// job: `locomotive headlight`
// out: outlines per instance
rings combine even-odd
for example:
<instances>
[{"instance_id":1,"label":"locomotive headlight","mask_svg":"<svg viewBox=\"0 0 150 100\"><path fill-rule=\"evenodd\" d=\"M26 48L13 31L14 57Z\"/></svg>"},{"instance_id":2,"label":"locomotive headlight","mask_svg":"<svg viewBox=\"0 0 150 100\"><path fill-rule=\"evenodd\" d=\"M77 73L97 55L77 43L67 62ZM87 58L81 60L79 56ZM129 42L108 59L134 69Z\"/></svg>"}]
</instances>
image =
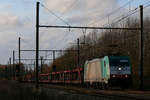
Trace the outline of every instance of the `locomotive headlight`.
<instances>
[{"instance_id":1,"label":"locomotive headlight","mask_svg":"<svg viewBox=\"0 0 150 100\"><path fill-rule=\"evenodd\" d=\"M123 69L119 67L118 70L122 70Z\"/></svg>"},{"instance_id":2,"label":"locomotive headlight","mask_svg":"<svg viewBox=\"0 0 150 100\"><path fill-rule=\"evenodd\" d=\"M111 76L114 77L115 77L115 75Z\"/></svg>"}]
</instances>

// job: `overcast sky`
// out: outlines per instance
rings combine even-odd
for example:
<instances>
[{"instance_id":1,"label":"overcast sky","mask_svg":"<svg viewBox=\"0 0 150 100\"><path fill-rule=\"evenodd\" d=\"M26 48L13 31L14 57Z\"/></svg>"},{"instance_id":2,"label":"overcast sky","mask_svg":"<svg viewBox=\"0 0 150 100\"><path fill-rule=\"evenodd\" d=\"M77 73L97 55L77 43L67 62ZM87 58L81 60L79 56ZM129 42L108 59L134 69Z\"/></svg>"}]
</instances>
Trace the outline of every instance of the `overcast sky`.
<instances>
[{"instance_id":1,"label":"overcast sky","mask_svg":"<svg viewBox=\"0 0 150 100\"><path fill-rule=\"evenodd\" d=\"M1 0L0 7L0 64L6 64L10 55L12 58L12 51L15 50L16 52L16 59L18 56L17 52L18 48L18 37L21 37L21 49L35 49L35 15L36 1L40 1L41 5L40 4L40 24L53 25L66 25L63 21L57 18L53 15L46 9L42 6L43 5L62 19L67 23L70 25L89 26L101 26L108 23L108 22L111 23L113 19L134 9L140 5L148 1L148 0ZM82 30L77 30L73 29L69 30L65 29L51 29L43 28L41 29L40 30L40 49L63 49L66 47L77 38L82 35ZM129 4L118 11L115 10L124 5L130 1L133 1L129 3ZM110 19L108 16L113 10L115 14L110 15ZM23 54L22 58L25 55L32 55L30 54ZM34 53L32 57L36 56L34 55Z\"/></svg>"}]
</instances>

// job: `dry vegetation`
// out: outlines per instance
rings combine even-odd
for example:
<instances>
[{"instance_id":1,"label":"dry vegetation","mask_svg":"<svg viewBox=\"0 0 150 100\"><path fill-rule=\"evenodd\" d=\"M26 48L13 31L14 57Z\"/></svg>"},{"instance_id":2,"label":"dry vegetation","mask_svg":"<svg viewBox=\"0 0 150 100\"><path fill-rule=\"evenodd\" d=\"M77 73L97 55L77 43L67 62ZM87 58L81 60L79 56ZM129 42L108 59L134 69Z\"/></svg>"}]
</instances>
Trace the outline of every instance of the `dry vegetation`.
<instances>
[{"instance_id":1,"label":"dry vegetation","mask_svg":"<svg viewBox=\"0 0 150 100\"><path fill-rule=\"evenodd\" d=\"M0 100L50 100L50 95L49 97L48 93L50 94L49 92L47 93L46 94L47 90L42 90L44 89L40 88L38 90L36 89L34 84L28 84L20 83L15 81L7 80L0 80Z\"/></svg>"},{"instance_id":2,"label":"dry vegetation","mask_svg":"<svg viewBox=\"0 0 150 100\"><path fill-rule=\"evenodd\" d=\"M24 88L24 87L19 84L21 83L17 83L13 81L5 80L1 80L0 83L0 87L1 85L0 90L0 100L33 100L32 97L33 99L33 95L34 93L31 88Z\"/></svg>"}]
</instances>

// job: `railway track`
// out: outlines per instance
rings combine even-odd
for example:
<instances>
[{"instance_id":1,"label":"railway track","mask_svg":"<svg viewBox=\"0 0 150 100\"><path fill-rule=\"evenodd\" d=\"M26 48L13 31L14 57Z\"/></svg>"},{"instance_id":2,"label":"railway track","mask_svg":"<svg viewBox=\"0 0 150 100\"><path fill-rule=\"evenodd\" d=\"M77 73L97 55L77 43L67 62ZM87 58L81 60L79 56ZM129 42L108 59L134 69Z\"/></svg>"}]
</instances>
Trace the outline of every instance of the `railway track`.
<instances>
[{"instance_id":1,"label":"railway track","mask_svg":"<svg viewBox=\"0 0 150 100\"><path fill-rule=\"evenodd\" d=\"M98 98L101 98L105 100L105 99L108 100L106 99L111 100L150 100L150 92L146 91L138 91L128 90L114 89L104 90L89 88L83 88L74 86L62 85L48 84L47 82L46 84L42 83L41 85L40 83L40 87L46 89L44 90L51 89L52 89L60 91L64 91L68 93L71 93L67 95L72 95L74 94L79 95L90 96Z\"/></svg>"},{"instance_id":2,"label":"railway track","mask_svg":"<svg viewBox=\"0 0 150 100\"><path fill-rule=\"evenodd\" d=\"M44 86L45 85L41 86L44 87L52 89L56 89L58 88L60 90L64 90L69 92L73 94L77 94L75 93L82 95L86 95L91 96L98 97L102 98L101 97L112 100L150 100L150 94L149 96L148 92L137 91L125 90L127 91L115 90L106 90L90 89L85 88L69 87L60 86L52 85L48 85Z\"/></svg>"},{"instance_id":3,"label":"railway track","mask_svg":"<svg viewBox=\"0 0 150 100\"><path fill-rule=\"evenodd\" d=\"M150 91L140 91L126 90L122 90L118 88L109 89L107 90L103 90L91 88L84 88L77 86L73 86L62 84L64 85L59 85L51 84L47 82L43 83L45 82L40 82L40 86L41 88L50 89L62 90L66 92L68 92L72 94L76 94L85 95L97 97L101 98L101 97L111 100L150 100ZM32 80L30 83L34 83ZM28 83L30 82L25 82Z\"/></svg>"}]
</instances>

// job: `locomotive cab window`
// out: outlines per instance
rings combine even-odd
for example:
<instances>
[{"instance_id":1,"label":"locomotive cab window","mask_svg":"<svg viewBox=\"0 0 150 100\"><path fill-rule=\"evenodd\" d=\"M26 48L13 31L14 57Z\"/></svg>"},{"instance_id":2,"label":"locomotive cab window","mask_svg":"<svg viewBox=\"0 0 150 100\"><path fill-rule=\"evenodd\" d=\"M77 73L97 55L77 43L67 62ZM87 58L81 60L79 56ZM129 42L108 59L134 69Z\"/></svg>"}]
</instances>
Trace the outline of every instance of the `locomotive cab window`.
<instances>
[{"instance_id":1,"label":"locomotive cab window","mask_svg":"<svg viewBox=\"0 0 150 100\"><path fill-rule=\"evenodd\" d=\"M114 59L110 59L110 65L113 66L120 66L118 65L123 66L129 66L129 62L128 59L122 58L112 58Z\"/></svg>"}]
</instances>

